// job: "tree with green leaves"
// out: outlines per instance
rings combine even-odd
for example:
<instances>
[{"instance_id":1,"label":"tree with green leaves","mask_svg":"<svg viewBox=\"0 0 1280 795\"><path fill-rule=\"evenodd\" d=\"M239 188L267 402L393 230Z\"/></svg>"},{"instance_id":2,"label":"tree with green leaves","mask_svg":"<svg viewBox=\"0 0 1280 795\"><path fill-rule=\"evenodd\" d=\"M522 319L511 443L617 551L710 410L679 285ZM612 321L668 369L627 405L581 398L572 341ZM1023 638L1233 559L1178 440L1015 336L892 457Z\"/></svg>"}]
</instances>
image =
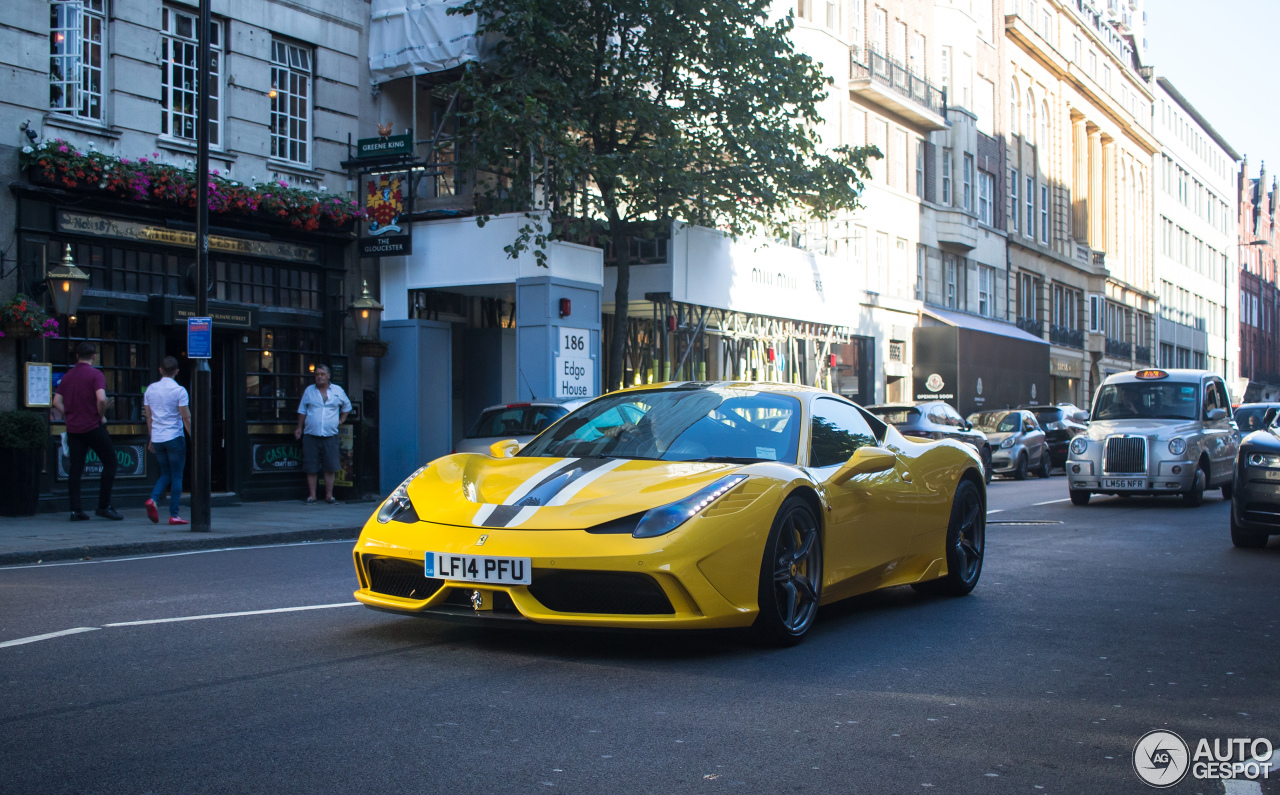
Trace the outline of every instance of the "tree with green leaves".
<instances>
[{"instance_id":1,"label":"tree with green leaves","mask_svg":"<svg viewBox=\"0 0 1280 795\"><path fill-rule=\"evenodd\" d=\"M770 18L770 0L469 0L450 12L477 16L479 34L497 42L493 59L469 66L457 83L463 163L502 176L476 188L497 200L483 206L551 210L549 229L533 213L508 251L514 256L531 249L543 264L548 239L579 240L596 233L610 241L617 268L614 326L604 387L617 389L623 378L630 272L630 238L650 236L656 224L676 220L718 229L732 236L748 234L787 235L796 220L823 219L856 208L875 148L825 147L818 134L819 105L827 96L828 82L817 64L792 46L792 17Z\"/></svg>"}]
</instances>

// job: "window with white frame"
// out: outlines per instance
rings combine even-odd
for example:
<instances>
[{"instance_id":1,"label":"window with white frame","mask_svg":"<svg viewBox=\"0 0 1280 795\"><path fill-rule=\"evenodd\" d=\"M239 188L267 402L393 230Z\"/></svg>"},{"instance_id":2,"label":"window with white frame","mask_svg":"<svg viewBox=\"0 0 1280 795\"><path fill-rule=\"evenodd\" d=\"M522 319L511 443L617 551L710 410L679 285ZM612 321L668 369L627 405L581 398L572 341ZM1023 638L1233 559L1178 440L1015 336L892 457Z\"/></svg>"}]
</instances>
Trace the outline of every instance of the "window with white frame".
<instances>
[{"instance_id":1,"label":"window with white frame","mask_svg":"<svg viewBox=\"0 0 1280 795\"><path fill-rule=\"evenodd\" d=\"M942 204L949 206L952 204L952 155L950 149L943 149L942 154Z\"/></svg>"},{"instance_id":2,"label":"window with white frame","mask_svg":"<svg viewBox=\"0 0 1280 795\"><path fill-rule=\"evenodd\" d=\"M955 256L950 254L944 254L944 277L946 294L945 299L947 308L956 308L958 295L957 270Z\"/></svg>"},{"instance_id":3,"label":"window with white frame","mask_svg":"<svg viewBox=\"0 0 1280 795\"><path fill-rule=\"evenodd\" d=\"M873 265L870 284L867 288L875 293L885 291L886 283L886 273L888 265L888 234L883 232L877 232L874 240L873 259Z\"/></svg>"},{"instance_id":4,"label":"window with white frame","mask_svg":"<svg viewBox=\"0 0 1280 795\"><path fill-rule=\"evenodd\" d=\"M951 47L947 46L940 47L939 60L939 72L940 88L950 96L951 80Z\"/></svg>"},{"instance_id":5,"label":"window with white frame","mask_svg":"<svg viewBox=\"0 0 1280 795\"><path fill-rule=\"evenodd\" d=\"M908 252L908 241L900 238L895 240L895 245L892 266L891 291L893 295L903 298L909 297L909 282L910 278Z\"/></svg>"},{"instance_id":6,"label":"window with white frame","mask_svg":"<svg viewBox=\"0 0 1280 795\"><path fill-rule=\"evenodd\" d=\"M278 40L273 40L271 103L271 157L302 164L310 164L310 135L312 56L310 49Z\"/></svg>"},{"instance_id":7,"label":"window with white frame","mask_svg":"<svg viewBox=\"0 0 1280 795\"><path fill-rule=\"evenodd\" d=\"M989 226L993 225L993 209L994 177L987 172L978 171L978 215L980 222Z\"/></svg>"},{"instance_id":8,"label":"window with white frame","mask_svg":"<svg viewBox=\"0 0 1280 795\"><path fill-rule=\"evenodd\" d=\"M893 158L894 166L893 185L904 192L908 190L906 165L908 137L906 131L899 129L894 131L893 150Z\"/></svg>"},{"instance_id":9,"label":"window with white frame","mask_svg":"<svg viewBox=\"0 0 1280 795\"><path fill-rule=\"evenodd\" d=\"M973 205L974 157L966 152L963 156L963 166L962 170L963 186L963 206L966 211L973 211Z\"/></svg>"},{"instance_id":10,"label":"window with white frame","mask_svg":"<svg viewBox=\"0 0 1280 795\"><path fill-rule=\"evenodd\" d=\"M923 199L925 195L925 142L921 139L916 139L915 188L915 193L919 198Z\"/></svg>"},{"instance_id":11,"label":"window with white frame","mask_svg":"<svg viewBox=\"0 0 1280 795\"><path fill-rule=\"evenodd\" d=\"M917 245L915 298L922 301L926 299L926 283L927 251L924 245Z\"/></svg>"},{"instance_id":12,"label":"window with white frame","mask_svg":"<svg viewBox=\"0 0 1280 795\"><path fill-rule=\"evenodd\" d=\"M1025 103L1023 109L1023 124L1022 131L1024 138L1029 139L1033 137L1035 133L1034 124L1034 96L1029 88L1025 97ZM1035 144L1036 140L1029 140L1028 143Z\"/></svg>"},{"instance_id":13,"label":"window with white frame","mask_svg":"<svg viewBox=\"0 0 1280 795\"><path fill-rule=\"evenodd\" d=\"M162 14L161 57L161 134L174 138L194 141L196 136L198 74L198 16L175 9L163 8ZM209 133L211 145L218 146L220 142L220 115L222 40L220 23L212 20L210 40L209 112L210 116Z\"/></svg>"},{"instance_id":14,"label":"window with white frame","mask_svg":"<svg viewBox=\"0 0 1280 795\"><path fill-rule=\"evenodd\" d=\"M1010 85L1009 110L1009 119L1010 133L1013 137L1019 134L1019 91L1017 81L1013 80Z\"/></svg>"},{"instance_id":15,"label":"window with white frame","mask_svg":"<svg viewBox=\"0 0 1280 795\"><path fill-rule=\"evenodd\" d=\"M990 317L994 315L994 286L995 276L993 268L983 265L978 265L978 314Z\"/></svg>"},{"instance_id":16,"label":"window with white frame","mask_svg":"<svg viewBox=\"0 0 1280 795\"><path fill-rule=\"evenodd\" d=\"M1035 181L1033 177L1027 176L1025 179L1025 195L1024 193L1026 214L1025 218L1024 233L1026 237L1034 239L1035 235Z\"/></svg>"},{"instance_id":17,"label":"window with white frame","mask_svg":"<svg viewBox=\"0 0 1280 795\"><path fill-rule=\"evenodd\" d=\"M104 96L107 28L106 19L106 0L53 0L50 5L50 110L80 118L99 122L104 121Z\"/></svg>"},{"instance_id":18,"label":"window with white frame","mask_svg":"<svg viewBox=\"0 0 1280 795\"><path fill-rule=\"evenodd\" d=\"M1048 187L1042 184L1040 187L1040 241L1046 245L1049 241L1049 210Z\"/></svg>"},{"instance_id":19,"label":"window with white frame","mask_svg":"<svg viewBox=\"0 0 1280 795\"><path fill-rule=\"evenodd\" d=\"M1019 226L1020 211L1019 196L1019 187L1020 181L1018 169L1010 169L1011 174L1010 185L1011 210L1010 215L1010 224L1012 229L1016 231Z\"/></svg>"}]
</instances>

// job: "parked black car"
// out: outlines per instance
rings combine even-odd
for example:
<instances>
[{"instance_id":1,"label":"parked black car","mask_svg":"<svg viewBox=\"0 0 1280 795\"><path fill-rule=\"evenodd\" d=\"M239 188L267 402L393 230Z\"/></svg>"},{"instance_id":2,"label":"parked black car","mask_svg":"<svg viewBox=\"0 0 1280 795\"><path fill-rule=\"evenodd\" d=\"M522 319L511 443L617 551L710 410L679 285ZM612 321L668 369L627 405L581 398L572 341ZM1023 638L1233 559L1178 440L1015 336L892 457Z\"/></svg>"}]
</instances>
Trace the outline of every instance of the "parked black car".
<instances>
[{"instance_id":1,"label":"parked black car","mask_svg":"<svg viewBox=\"0 0 1280 795\"><path fill-rule=\"evenodd\" d=\"M1273 422L1269 427L1249 433L1242 441L1236 458L1234 476L1231 488L1231 538L1234 545L1241 548L1260 548L1266 546L1270 535L1280 534L1280 427Z\"/></svg>"},{"instance_id":2,"label":"parked black car","mask_svg":"<svg viewBox=\"0 0 1280 795\"><path fill-rule=\"evenodd\" d=\"M1083 420L1088 414L1070 404L1055 406L1019 405L1020 410L1030 411L1036 418L1044 432L1048 447L1050 464L1054 467L1064 467L1069 456L1069 446L1072 439L1077 435L1087 430Z\"/></svg>"},{"instance_id":3,"label":"parked black car","mask_svg":"<svg viewBox=\"0 0 1280 795\"><path fill-rule=\"evenodd\" d=\"M1276 417L1280 412L1280 402L1259 402L1240 405L1234 412L1233 417L1241 433L1246 435L1254 431L1266 429L1272 425Z\"/></svg>"},{"instance_id":4,"label":"parked black car","mask_svg":"<svg viewBox=\"0 0 1280 795\"><path fill-rule=\"evenodd\" d=\"M983 463L986 482L990 482L992 471L991 465L992 451L985 434L966 421L955 408L945 402L934 401L915 404L885 404L867 407L867 410L888 424L893 425L903 436L932 440L950 438L970 444L979 454Z\"/></svg>"}]
</instances>

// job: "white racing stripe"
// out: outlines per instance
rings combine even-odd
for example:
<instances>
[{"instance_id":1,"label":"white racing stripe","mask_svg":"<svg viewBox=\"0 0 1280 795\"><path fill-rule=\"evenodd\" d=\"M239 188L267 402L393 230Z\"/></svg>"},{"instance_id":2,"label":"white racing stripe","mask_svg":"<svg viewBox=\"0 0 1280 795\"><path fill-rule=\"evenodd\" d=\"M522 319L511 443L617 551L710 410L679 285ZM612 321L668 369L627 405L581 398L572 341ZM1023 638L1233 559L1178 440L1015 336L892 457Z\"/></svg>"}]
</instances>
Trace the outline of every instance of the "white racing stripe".
<instances>
[{"instance_id":1,"label":"white racing stripe","mask_svg":"<svg viewBox=\"0 0 1280 795\"><path fill-rule=\"evenodd\" d=\"M2 642L0 642L0 648L22 645L59 637L98 630L100 627L79 627L76 628L33 636Z\"/></svg>"},{"instance_id":2,"label":"white racing stripe","mask_svg":"<svg viewBox=\"0 0 1280 795\"><path fill-rule=\"evenodd\" d=\"M520 510L504 527L510 528L518 526L533 516L537 511L539 506L523 506Z\"/></svg>"},{"instance_id":3,"label":"white racing stripe","mask_svg":"<svg viewBox=\"0 0 1280 795\"><path fill-rule=\"evenodd\" d=\"M355 606L359 605L359 602L352 601L342 603L247 611L168 618L110 623L103 627L116 627L135 626L234 617L283 613Z\"/></svg>"},{"instance_id":4,"label":"white racing stripe","mask_svg":"<svg viewBox=\"0 0 1280 795\"><path fill-rule=\"evenodd\" d=\"M557 471L577 462L578 458L566 458L537 472L522 483L507 496L500 505L513 505L521 499L537 485L545 480L547 476ZM472 524L477 527L483 527L485 522L499 504L483 503L473 518ZM520 521L524 521L528 516L518 517Z\"/></svg>"},{"instance_id":5,"label":"white racing stripe","mask_svg":"<svg viewBox=\"0 0 1280 795\"><path fill-rule=\"evenodd\" d=\"M1033 507L1065 502L1069 501L1072 498L1068 497L1054 500L1046 501L1033 504Z\"/></svg>"},{"instance_id":6,"label":"white racing stripe","mask_svg":"<svg viewBox=\"0 0 1280 795\"><path fill-rule=\"evenodd\" d=\"M575 480L555 495L553 499L547 502L547 506L563 506L575 495L594 480L614 469L628 462L628 459L615 459L591 471Z\"/></svg>"}]
</instances>

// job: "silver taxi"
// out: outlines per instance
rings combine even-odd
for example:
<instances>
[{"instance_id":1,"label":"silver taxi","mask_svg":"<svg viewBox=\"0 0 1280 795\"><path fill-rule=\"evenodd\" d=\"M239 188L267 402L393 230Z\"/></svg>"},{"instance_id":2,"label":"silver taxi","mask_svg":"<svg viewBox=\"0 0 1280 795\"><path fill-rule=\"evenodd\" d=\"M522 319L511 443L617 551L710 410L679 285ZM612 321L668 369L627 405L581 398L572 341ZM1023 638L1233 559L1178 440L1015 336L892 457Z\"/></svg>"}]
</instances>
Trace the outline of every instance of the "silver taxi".
<instances>
[{"instance_id":1,"label":"silver taxi","mask_svg":"<svg viewBox=\"0 0 1280 795\"><path fill-rule=\"evenodd\" d=\"M1230 497L1235 457L1241 437L1231 418L1229 395L1221 378L1210 371L1189 369L1146 369L1110 375L1096 392L1087 432L1072 440L1066 465L1070 498L1075 505L1087 505L1092 494L1139 495L1181 495L1189 506L1200 505L1205 489L1221 488L1225 499Z\"/></svg>"}]
</instances>

